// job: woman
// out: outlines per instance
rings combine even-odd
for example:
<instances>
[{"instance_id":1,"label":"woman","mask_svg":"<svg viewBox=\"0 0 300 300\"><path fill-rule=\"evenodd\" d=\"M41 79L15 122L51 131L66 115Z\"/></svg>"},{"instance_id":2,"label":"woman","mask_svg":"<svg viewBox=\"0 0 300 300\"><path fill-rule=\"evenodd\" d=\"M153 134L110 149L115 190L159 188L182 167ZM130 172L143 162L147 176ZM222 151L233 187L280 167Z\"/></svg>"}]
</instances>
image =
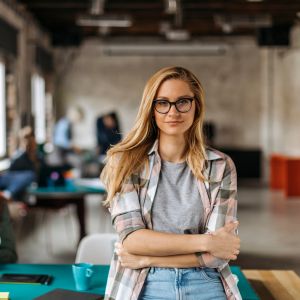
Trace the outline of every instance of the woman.
<instances>
[{"instance_id":1,"label":"woman","mask_svg":"<svg viewBox=\"0 0 300 300\"><path fill-rule=\"evenodd\" d=\"M15 244L14 235L11 223L6 199L0 195L0 263L13 263L17 261L17 256L15 248Z\"/></svg>"},{"instance_id":2,"label":"woman","mask_svg":"<svg viewBox=\"0 0 300 300\"><path fill-rule=\"evenodd\" d=\"M239 252L240 242L235 233L238 225L236 218L236 174L234 165L231 159L223 153L205 147L202 131L204 112L204 100L202 87L198 79L189 71L180 67L169 67L160 70L150 78L144 90L143 97L135 124L125 139L108 151L108 160L101 177L108 191L107 202L110 208L113 224L120 238L110 269L105 299L140 299L188 299L198 300L219 299L242 299L228 265L229 260L235 260Z\"/></svg>"}]
</instances>

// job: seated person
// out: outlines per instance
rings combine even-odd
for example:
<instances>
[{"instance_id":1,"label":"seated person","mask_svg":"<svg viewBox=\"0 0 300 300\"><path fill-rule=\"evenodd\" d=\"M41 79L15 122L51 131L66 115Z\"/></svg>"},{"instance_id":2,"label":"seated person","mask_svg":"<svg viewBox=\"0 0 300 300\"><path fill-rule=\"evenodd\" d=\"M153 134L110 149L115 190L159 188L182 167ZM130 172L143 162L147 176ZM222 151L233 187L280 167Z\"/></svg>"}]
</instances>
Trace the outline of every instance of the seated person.
<instances>
[{"instance_id":1,"label":"seated person","mask_svg":"<svg viewBox=\"0 0 300 300\"><path fill-rule=\"evenodd\" d=\"M122 137L121 133L120 132L119 123L116 112L112 112L110 113L109 113L99 117L96 122L97 144L99 151L100 156L100 160L103 161L105 157L106 153L109 149L112 146L116 144L121 141Z\"/></svg>"},{"instance_id":2,"label":"seated person","mask_svg":"<svg viewBox=\"0 0 300 300\"><path fill-rule=\"evenodd\" d=\"M37 168L38 170L40 162L37 155L37 150L35 138L31 127L26 127L21 130L20 135L20 146L16 154L12 157L11 164L8 170L0 175L0 196L8 200L14 200L21 201L23 194L28 186L36 180Z\"/></svg>"},{"instance_id":3,"label":"seated person","mask_svg":"<svg viewBox=\"0 0 300 300\"><path fill-rule=\"evenodd\" d=\"M0 196L0 264L3 263L15 263L17 260L17 256L15 246L15 242L14 235L11 223L6 199L4 197Z\"/></svg>"}]
</instances>

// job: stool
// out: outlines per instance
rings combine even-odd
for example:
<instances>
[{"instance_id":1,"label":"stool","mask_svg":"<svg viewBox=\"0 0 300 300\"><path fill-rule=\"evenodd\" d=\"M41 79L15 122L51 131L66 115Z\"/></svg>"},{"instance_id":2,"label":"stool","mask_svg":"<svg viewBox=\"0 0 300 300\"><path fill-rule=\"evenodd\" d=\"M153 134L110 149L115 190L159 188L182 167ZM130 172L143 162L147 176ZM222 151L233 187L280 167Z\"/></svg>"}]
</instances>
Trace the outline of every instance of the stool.
<instances>
[{"instance_id":1,"label":"stool","mask_svg":"<svg viewBox=\"0 0 300 300\"><path fill-rule=\"evenodd\" d=\"M285 167L284 176L285 174L284 192L286 197L295 196L300 196L300 158L286 158L285 161Z\"/></svg>"},{"instance_id":2,"label":"stool","mask_svg":"<svg viewBox=\"0 0 300 300\"><path fill-rule=\"evenodd\" d=\"M285 163L286 157L280 154L272 154L270 160L270 188L273 189L284 189L285 185L286 177L286 173L285 175L286 170Z\"/></svg>"}]
</instances>

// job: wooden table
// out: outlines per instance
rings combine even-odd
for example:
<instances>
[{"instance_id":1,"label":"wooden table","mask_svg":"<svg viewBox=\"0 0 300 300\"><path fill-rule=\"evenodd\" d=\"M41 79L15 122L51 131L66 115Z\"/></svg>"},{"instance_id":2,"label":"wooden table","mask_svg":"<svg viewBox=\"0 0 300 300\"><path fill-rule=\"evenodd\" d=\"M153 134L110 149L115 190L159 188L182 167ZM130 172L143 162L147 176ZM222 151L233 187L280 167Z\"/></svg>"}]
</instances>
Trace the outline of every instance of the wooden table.
<instances>
[{"instance_id":1,"label":"wooden table","mask_svg":"<svg viewBox=\"0 0 300 300\"><path fill-rule=\"evenodd\" d=\"M300 278L294 271L288 270L243 270L243 272L247 278L250 282L254 289L262 300L300 300Z\"/></svg>"}]
</instances>

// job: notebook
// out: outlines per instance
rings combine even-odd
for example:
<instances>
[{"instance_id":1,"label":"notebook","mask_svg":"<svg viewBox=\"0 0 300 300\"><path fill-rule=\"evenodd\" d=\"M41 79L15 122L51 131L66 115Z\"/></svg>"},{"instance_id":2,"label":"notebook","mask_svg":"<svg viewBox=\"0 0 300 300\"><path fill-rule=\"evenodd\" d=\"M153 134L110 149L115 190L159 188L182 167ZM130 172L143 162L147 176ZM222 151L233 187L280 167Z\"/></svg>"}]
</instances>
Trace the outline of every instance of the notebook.
<instances>
[{"instance_id":1,"label":"notebook","mask_svg":"<svg viewBox=\"0 0 300 300\"><path fill-rule=\"evenodd\" d=\"M33 299L36 300L102 300L103 298L102 296L95 294L88 293L84 292L77 292L69 290L61 289L55 289L43 295Z\"/></svg>"}]
</instances>

